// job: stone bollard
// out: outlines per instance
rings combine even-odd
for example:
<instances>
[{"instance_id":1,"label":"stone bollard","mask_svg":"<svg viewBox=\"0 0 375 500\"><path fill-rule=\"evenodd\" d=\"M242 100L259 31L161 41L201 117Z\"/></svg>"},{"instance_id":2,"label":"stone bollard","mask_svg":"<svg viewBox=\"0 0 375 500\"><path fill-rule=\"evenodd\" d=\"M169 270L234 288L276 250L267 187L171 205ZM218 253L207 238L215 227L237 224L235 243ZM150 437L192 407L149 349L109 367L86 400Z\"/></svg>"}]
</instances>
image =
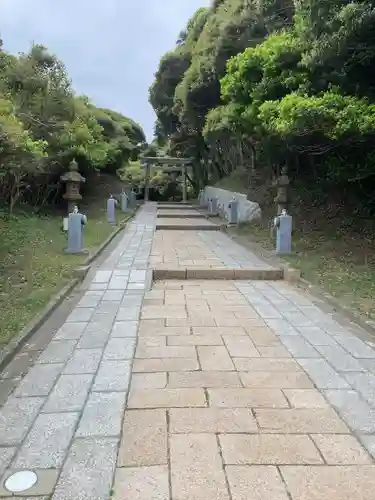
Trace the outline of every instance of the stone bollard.
<instances>
[{"instance_id":1,"label":"stone bollard","mask_svg":"<svg viewBox=\"0 0 375 500\"><path fill-rule=\"evenodd\" d=\"M88 253L83 247L83 229L87 222L87 217L79 212L77 207L75 207L72 213L69 214L68 223L68 247L64 249L65 253L75 254Z\"/></svg>"},{"instance_id":2,"label":"stone bollard","mask_svg":"<svg viewBox=\"0 0 375 500\"><path fill-rule=\"evenodd\" d=\"M274 225L276 228L276 254L290 254L292 251L292 217L288 215L285 209L283 209L281 215L277 216L274 221Z\"/></svg>"},{"instance_id":3,"label":"stone bollard","mask_svg":"<svg viewBox=\"0 0 375 500\"><path fill-rule=\"evenodd\" d=\"M116 223L116 210L117 200L114 199L112 195L110 195L110 197L107 201L107 219L109 224L111 224L115 225Z\"/></svg>"},{"instance_id":4,"label":"stone bollard","mask_svg":"<svg viewBox=\"0 0 375 500\"><path fill-rule=\"evenodd\" d=\"M198 201L199 199L199 206L203 208L205 205L205 193L203 189L201 190L200 191L199 196Z\"/></svg>"},{"instance_id":5,"label":"stone bollard","mask_svg":"<svg viewBox=\"0 0 375 500\"><path fill-rule=\"evenodd\" d=\"M210 199L209 206L209 215L217 215L218 211L218 201L217 197L213 197Z\"/></svg>"},{"instance_id":6,"label":"stone bollard","mask_svg":"<svg viewBox=\"0 0 375 500\"><path fill-rule=\"evenodd\" d=\"M136 206L136 193L135 193L133 188L130 192L129 200L129 204L132 209L134 209Z\"/></svg>"},{"instance_id":7,"label":"stone bollard","mask_svg":"<svg viewBox=\"0 0 375 500\"><path fill-rule=\"evenodd\" d=\"M228 226L237 225L238 223L238 202L234 196L233 199L229 202L228 207L227 216L228 214Z\"/></svg>"},{"instance_id":8,"label":"stone bollard","mask_svg":"<svg viewBox=\"0 0 375 500\"><path fill-rule=\"evenodd\" d=\"M121 204L121 211L123 212L127 212L128 208L128 197L126 193L124 192L122 192L120 196Z\"/></svg>"}]
</instances>

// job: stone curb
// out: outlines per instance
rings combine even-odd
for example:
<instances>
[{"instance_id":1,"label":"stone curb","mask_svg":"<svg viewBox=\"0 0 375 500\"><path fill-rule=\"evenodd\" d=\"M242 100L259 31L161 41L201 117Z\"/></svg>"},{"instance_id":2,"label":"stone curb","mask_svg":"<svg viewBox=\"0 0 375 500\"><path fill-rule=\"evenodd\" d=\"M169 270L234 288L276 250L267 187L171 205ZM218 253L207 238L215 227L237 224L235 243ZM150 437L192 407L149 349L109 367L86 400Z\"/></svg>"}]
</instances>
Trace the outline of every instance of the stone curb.
<instances>
[{"instance_id":1,"label":"stone curb","mask_svg":"<svg viewBox=\"0 0 375 500\"><path fill-rule=\"evenodd\" d=\"M45 322L63 301L72 291L80 281L78 278L74 278L65 287L56 294L52 298L40 313L39 313L23 328L19 334L15 337L4 347L0 351L0 373L11 360L18 351L30 338Z\"/></svg>"},{"instance_id":2,"label":"stone curb","mask_svg":"<svg viewBox=\"0 0 375 500\"><path fill-rule=\"evenodd\" d=\"M329 306L331 306L335 311L335 313L341 313L345 318L351 322L356 324L373 336L375 336L375 321L369 320L363 315L357 312L352 310L347 306L341 303L335 298L331 295L320 288L301 277L296 284L300 288L316 297L316 298L325 300Z\"/></svg>"},{"instance_id":3,"label":"stone curb","mask_svg":"<svg viewBox=\"0 0 375 500\"><path fill-rule=\"evenodd\" d=\"M282 280L284 273L282 269L248 269L244 268L236 269L212 269L172 268L167 269L153 269L153 280L160 280L170 279L181 280L197 279L212 280L268 280L273 281L278 280Z\"/></svg>"},{"instance_id":4,"label":"stone curb","mask_svg":"<svg viewBox=\"0 0 375 500\"><path fill-rule=\"evenodd\" d=\"M125 219L121 221L119 225L95 251L89 256L85 260L75 271L77 277L73 279L55 295L52 298L42 310L4 347L0 349L0 373L21 348L32 336L48 319L65 299L84 278L90 269L90 265L105 249L118 234L125 228L126 224L134 215L138 208L137 206Z\"/></svg>"}]
</instances>

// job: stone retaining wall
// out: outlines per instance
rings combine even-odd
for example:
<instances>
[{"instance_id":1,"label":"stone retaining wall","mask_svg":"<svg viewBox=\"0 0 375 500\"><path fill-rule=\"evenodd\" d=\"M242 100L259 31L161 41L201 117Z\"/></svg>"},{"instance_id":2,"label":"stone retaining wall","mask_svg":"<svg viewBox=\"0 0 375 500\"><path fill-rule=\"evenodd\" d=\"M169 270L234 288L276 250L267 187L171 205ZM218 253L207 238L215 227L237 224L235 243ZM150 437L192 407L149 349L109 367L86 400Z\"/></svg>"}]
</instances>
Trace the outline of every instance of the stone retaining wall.
<instances>
[{"instance_id":1,"label":"stone retaining wall","mask_svg":"<svg viewBox=\"0 0 375 500\"><path fill-rule=\"evenodd\" d=\"M239 193L226 190L218 188L211 186L205 186L205 201L207 205L208 199L214 197L218 197L218 202L220 214L226 217L226 213L228 205L228 203L233 199L233 195L237 199L239 206L239 222L247 222L255 220L261 218L261 210L259 204L248 200L247 199L246 195Z\"/></svg>"}]
</instances>

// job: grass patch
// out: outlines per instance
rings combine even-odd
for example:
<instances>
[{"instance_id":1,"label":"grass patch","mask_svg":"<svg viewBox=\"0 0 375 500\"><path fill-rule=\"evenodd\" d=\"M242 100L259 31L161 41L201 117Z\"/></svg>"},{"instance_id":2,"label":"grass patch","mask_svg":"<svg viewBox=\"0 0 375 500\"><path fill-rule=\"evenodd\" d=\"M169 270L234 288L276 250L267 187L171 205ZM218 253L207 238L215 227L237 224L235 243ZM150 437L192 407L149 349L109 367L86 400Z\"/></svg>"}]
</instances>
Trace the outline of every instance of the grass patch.
<instances>
[{"instance_id":1,"label":"grass patch","mask_svg":"<svg viewBox=\"0 0 375 500\"><path fill-rule=\"evenodd\" d=\"M316 229L312 231L295 230L293 234L293 255L281 257L294 267L301 270L301 275L312 284L320 286L342 303L374 320L375 318L375 261L374 242L351 237L340 232L320 231ZM237 232L262 245L264 249L271 250L275 248L275 239L271 237L269 228L254 224L242 224Z\"/></svg>"},{"instance_id":2,"label":"grass patch","mask_svg":"<svg viewBox=\"0 0 375 500\"><path fill-rule=\"evenodd\" d=\"M74 270L87 256L77 256L64 254L63 250L67 245L67 235L61 230L62 222L62 216L40 216L21 212L10 218L0 215L0 346L5 344L27 324L48 302L52 296L65 286L73 278ZM101 244L111 233L114 229L107 223L105 210L95 205L90 205L84 210L88 215L88 223L84 230L84 246L91 252Z\"/></svg>"}]
</instances>

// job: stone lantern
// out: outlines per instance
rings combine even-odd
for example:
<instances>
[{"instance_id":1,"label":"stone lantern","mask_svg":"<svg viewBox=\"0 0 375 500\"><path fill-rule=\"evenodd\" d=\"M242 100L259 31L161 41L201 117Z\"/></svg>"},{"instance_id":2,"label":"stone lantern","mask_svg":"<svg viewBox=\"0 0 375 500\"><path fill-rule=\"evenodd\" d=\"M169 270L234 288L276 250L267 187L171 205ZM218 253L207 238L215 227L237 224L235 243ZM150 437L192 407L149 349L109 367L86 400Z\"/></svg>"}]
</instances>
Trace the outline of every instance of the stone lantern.
<instances>
[{"instance_id":1,"label":"stone lantern","mask_svg":"<svg viewBox=\"0 0 375 500\"><path fill-rule=\"evenodd\" d=\"M74 208L78 201L82 199L80 192L80 184L85 182L85 178L81 176L78 170L78 165L74 158L69 167L68 172L60 177L61 181L66 184L66 191L63 197L68 203L68 214L72 212Z\"/></svg>"},{"instance_id":2,"label":"stone lantern","mask_svg":"<svg viewBox=\"0 0 375 500\"><path fill-rule=\"evenodd\" d=\"M273 180L273 187L277 187L277 194L274 201L277 205L277 215L280 215L284 209L287 209L288 201L288 187L290 183L289 178L287 174L287 168L288 167L284 166L281 171L281 175Z\"/></svg>"}]
</instances>

